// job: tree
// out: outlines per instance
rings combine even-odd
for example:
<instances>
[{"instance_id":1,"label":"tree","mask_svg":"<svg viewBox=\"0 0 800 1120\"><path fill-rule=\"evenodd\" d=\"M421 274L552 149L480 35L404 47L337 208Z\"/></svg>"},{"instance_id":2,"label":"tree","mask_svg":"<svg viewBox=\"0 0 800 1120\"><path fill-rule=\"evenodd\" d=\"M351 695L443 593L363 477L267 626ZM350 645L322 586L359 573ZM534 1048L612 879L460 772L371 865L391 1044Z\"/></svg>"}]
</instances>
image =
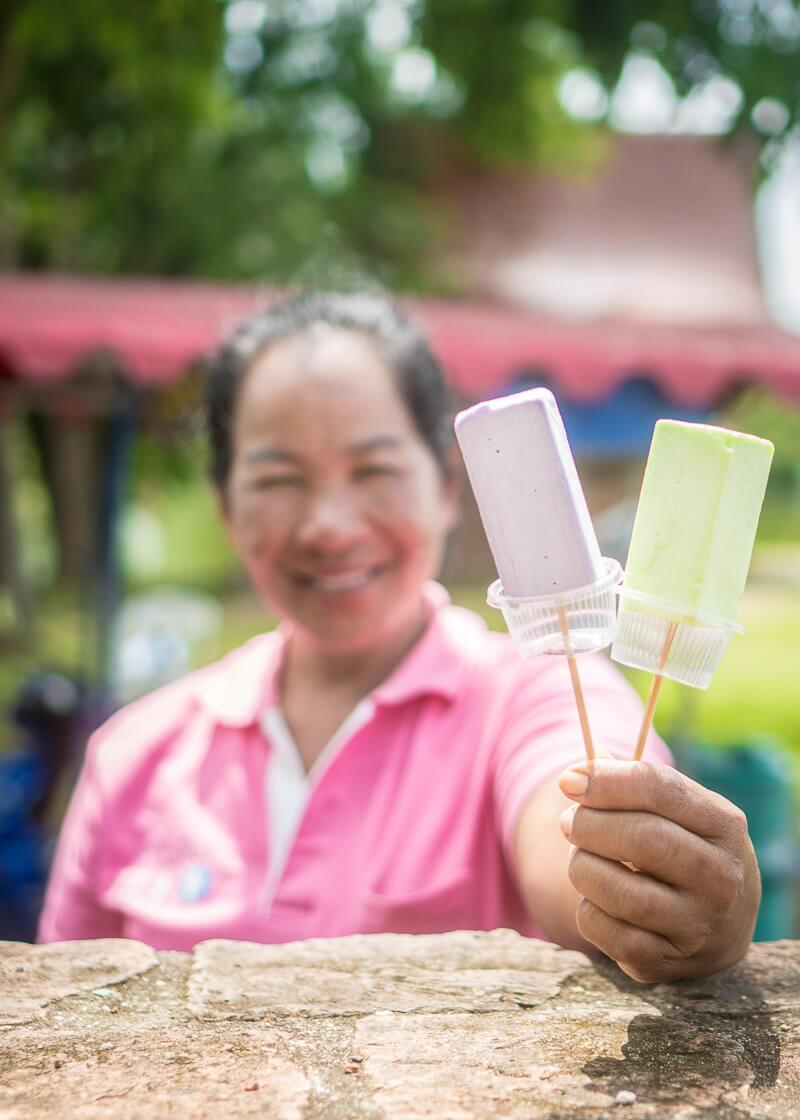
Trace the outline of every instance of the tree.
<instances>
[{"instance_id":1,"label":"tree","mask_svg":"<svg viewBox=\"0 0 800 1120\"><path fill-rule=\"evenodd\" d=\"M799 97L794 52L800 41L800 18L791 0L617 0L599 5L591 0L156 0L118 6L92 0L31 0L3 8L0 25L0 265L98 272L132 272L289 281L360 267L391 285L426 288L439 283L428 267L448 214L431 197L453 167L516 164L568 166L583 162L603 122L589 126L570 119L558 101L559 82L571 69L590 68L610 92L633 49L659 62L682 96L723 75L743 91L731 127L750 128L753 113L773 152L793 132Z\"/></svg>"},{"instance_id":2,"label":"tree","mask_svg":"<svg viewBox=\"0 0 800 1120\"><path fill-rule=\"evenodd\" d=\"M34 0L14 4L4 6L0 22L0 263L7 266L77 268L93 271L123 271L159 261L153 242L165 232L156 230L158 196L170 172L180 173L180 152L198 125L224 112L224 97L213 79L222 46L222 30L216 4L207 0L145 0L125 5L104 4L101 0L72 0L68 3Z\"/></svg>"},{"instance_id":3,"label":"tree","mask_svg":"<svg viewBox=\"0 0 800 1120\"><path fill-rule=\"evenodd\" d=\"M715 75L726 75L736 82L744 94L735 125L738 129L750 128L750 114L763 99L774 99L785 107L787 115L775 119L775 134L786 134L798 120L798 74L795 55L800 45L800 14L793 0L694 0L693 4L674 0L654 0L646 5L636 0L618 0L612 4L594 5L587 0L570 0L564 11L565 23L577 33L609 88L615 83L627 52L632 46L652 54L676 82L678 92L685 95Z\"/></svg>"}]
</instances>

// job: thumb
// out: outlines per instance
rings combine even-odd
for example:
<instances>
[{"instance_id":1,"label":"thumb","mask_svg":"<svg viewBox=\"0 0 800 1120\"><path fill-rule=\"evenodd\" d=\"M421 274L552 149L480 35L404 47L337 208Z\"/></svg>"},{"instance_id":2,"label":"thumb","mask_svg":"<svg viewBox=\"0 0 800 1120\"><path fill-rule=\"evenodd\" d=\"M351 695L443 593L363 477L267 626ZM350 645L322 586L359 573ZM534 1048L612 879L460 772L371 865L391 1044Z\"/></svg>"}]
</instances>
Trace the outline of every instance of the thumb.
<instances>
[{"instance_id":1,"label":"thumb","mask_svg":"<svg viewBox=\"0 0 800 1120\"><path fill-rule=\"evenodd\" d=\"M585 790L588 785L588 776L594 765L594 761L584 759L570 765L561 772L558 779L559 786L564 794L572 799L579 797ZM617 761L611 751L605 749L598 749L595 753L596 759Z\"/></svg>"}]
</instances>

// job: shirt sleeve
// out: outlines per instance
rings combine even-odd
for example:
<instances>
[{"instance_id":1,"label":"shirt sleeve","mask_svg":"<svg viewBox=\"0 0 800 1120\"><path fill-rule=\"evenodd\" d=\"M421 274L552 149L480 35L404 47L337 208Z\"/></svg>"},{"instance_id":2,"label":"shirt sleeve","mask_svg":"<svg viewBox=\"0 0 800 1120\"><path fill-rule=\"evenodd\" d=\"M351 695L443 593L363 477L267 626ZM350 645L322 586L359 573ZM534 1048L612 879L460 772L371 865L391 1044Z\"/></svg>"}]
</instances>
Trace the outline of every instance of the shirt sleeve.
<instances>
[{"instance_id":1,"label":"shirt sleeve","mask_svg":"<svg viewBox=\"0 0 800 1120\"><path fill-rule=\"evenodd\" d=\"M99 879L105 827L102 792L96 766L97 741L90 741L85 761L61 829L38 931L38 942L91 939L122 936L122 917L118 912L107 909L99 900Z\"/></svg>"},{"instance_id":2,"label":"shirt sleeve","mask_svg":"<svg viewBox=\"0 0 800 1120\"><path fill-rule=\"evenodd\" d=\"M561 656L541 660L539 667L522 681L509 705L508 716L498 736L495 752L494 791L496 818L499 822L504 850L510 858L517 819L528 799L545 780L585 757L582 733L566 660ZM643 716L643 706L634 689L606 658L600 655L585 655L577 658L583 693L595 748L623 759L631 759ZM648 761L673 765L672 755L661 739L652 731L645 746Z\"/></svg>"}]
</instances>

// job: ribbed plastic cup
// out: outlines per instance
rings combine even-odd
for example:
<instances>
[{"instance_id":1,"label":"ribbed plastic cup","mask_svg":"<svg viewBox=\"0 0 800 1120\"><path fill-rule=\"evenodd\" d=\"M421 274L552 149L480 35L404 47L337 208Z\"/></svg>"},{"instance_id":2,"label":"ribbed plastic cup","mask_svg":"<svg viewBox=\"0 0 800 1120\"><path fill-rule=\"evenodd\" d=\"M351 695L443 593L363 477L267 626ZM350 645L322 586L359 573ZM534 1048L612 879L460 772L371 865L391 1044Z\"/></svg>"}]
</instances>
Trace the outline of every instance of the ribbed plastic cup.
<instances>
[{"instance_id":1,"label":"ribbed plastic cup","mask_svg":"<svg viewBox=\"0 0 800 1120\"><path fill-rule=\"evenodd\" d=\"M596 651L609 646L614 638L616 609L615 590L622 576L622 570L616 559L603 557L604 574L599 580L579 588L545 596L514 598L506 596L499 578L487 590L487 604L502 611L510 634L519 653L525 658L543 654L560 654ZM569 650L563 631L561 617L562 613L568 630Z\"/></svg>"},{"instance_id":2,"label":"ribbed plastic cup","mask_svg":"<svg viewBox=\"0 0 800 1120\"><path fill-rule=\"evenodd\" d=\"M733 635L745 632L742 626L727 619L692 611L641 592L622 587L618 588L620 598L616 635L611 650L612 659L622 664L654 673L698 689L707 688ZM677 625L666 659L661 666L664 648L672 622Z\"/></svg>"}]
</instances>

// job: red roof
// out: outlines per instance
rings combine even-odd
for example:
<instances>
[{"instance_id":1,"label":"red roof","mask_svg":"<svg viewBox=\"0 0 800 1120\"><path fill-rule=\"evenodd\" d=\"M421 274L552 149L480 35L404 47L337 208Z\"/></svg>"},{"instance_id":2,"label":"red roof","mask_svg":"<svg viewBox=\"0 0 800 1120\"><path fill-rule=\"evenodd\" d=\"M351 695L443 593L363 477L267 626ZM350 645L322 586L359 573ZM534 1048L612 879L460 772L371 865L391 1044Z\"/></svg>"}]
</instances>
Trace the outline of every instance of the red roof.
<instances>
[{"instance_id":1,"label":"red roof","mask_svg":"<svg viewBox=\"0 0 800 1120\"><path fill-rule=\"evenodd\" d=\"M492 396L523 370L534 370L546 376L555 389L574 399L591 400L609 395L618 384L635 376L650 378L674 402L687 405L710 404L736 385L757 382L800 401L800 340L771 326L671 327L642 323L605 322L580 325L526 311L479 302L410 299L402 302L428 335L454 389L469 398ZM98 348L115 352L131 380L153 388L177 380L191 361L214 347L241 319L275 299L275 292L254 287L171 281L87 278L48 274L0 274L0 364L11 377L30 382L59 382L68 378L85 355Z\"/></svg>"}]
</instances>

